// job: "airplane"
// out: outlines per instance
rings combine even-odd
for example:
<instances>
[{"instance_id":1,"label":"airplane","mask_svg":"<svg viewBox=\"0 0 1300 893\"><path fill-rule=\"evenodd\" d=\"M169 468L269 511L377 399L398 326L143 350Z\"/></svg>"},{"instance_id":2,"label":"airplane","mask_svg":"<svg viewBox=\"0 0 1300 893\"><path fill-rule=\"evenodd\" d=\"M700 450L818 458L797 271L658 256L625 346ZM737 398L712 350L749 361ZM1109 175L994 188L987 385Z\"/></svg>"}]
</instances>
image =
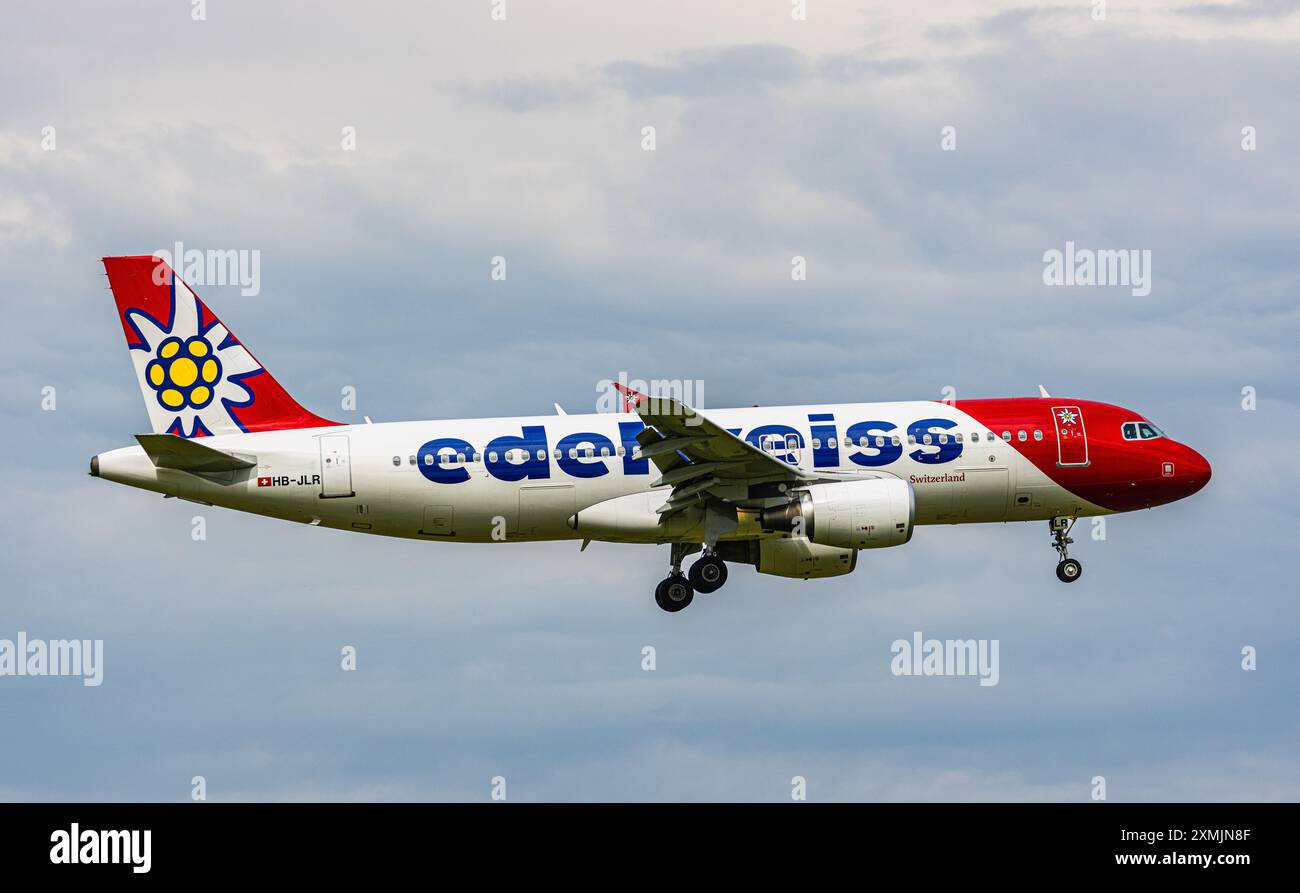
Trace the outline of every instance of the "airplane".
<instances>
[{"instance_id":1,"label":"airplane","mask_svg":"<svg viewBox=\"0 0 1300 893\"><path fill-rule=\"evenodd\" d=\"M184 500L340 530L439 542L479 543L571 540L670 545L670 572L654 591L657 606L674 613L727 582L729 565L752 565L759 573L805 580L852 573L860 550L906 545L919 525L1047 520L1062 582L1077 582L1083 566L1067 552L1077 519L1150 508L1190 496L1208 484L1211 466L1197 451L1172 439L1141 413L1102 402L1051 397L1040 384L1038 396L697 410L672 395L654 395L617 383L622 412L521 417L353 424L328 420L302 408L164 260L148 255L102 258L152 426L130 446L98 454L90 462L90 475ZM684 559L701 554L683 574Z\"/></svg>"}]
</instances>

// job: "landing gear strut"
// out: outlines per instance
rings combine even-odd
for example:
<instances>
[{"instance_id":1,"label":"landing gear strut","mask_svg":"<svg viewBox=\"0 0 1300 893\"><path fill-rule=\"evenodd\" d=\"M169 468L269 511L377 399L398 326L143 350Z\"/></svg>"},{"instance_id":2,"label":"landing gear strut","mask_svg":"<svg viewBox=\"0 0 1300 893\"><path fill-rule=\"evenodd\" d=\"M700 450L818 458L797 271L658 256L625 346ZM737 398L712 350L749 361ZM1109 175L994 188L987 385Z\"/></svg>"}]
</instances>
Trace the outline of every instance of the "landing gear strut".
<instances>
[{"instance_id":1,"label":"landing gear strut","mask_svg":"<svg viewBox=\"0 0 1300 893\"><path fill-rule=\"evenodd\" d=\"M688 606L693 599L694 591L692 584L681 571L682 560L689 554L699 548L697 544L674 543L670 544L672 564L669 576L659 583L655 592L655 600L660 608L669 612L677 612Z\"/></svg>"},{"instance_id":2,"label":"landing gear strut","mask_svg":"<svg viewBox=\"0 0 1300 893\"><path fill-rule=\"evenodd\" d=\"M1056 574L1059 580L1067 583L1074 582L1082 575L1082 566L1080 562L1068 557L1068 546L1075 541L1068 536L1078 518L1058 517L1052 519L1049 523L1053 538L1053 547L1058 553L1061 559L1056 568Z\"/></svg>"}]
</instances>

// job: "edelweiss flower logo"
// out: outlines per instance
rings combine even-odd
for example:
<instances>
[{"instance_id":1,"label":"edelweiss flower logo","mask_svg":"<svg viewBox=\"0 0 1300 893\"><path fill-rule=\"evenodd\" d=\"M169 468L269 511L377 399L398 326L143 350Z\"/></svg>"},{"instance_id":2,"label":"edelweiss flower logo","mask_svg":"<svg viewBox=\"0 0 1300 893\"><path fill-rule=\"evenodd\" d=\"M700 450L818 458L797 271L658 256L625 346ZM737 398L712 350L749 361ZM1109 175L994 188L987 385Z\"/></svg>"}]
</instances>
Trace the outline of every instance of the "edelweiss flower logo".
<instances>
[{"instance_id":1,"label":"edelweiss flower logo","mask_svg":"<svg viewBox=\"0 0 1300 893\"><path fill-rule=\"evenodd\" d=\"M146 369L147 380L156 393L158 401L167 409L175 411L185 407L200 409L211 403L215 392L213 387L221 377L221 363L214 355L212 344L205 338L197 335L184 341L176 337L166 338L159 347L156 358L149 363Z\"/></svg>"},{"instance_id":2,"label":"edelweiss flower logo","mask_svg":"<svg viewBox=\"0 0 1300 893\"><path fill-rule=\"evenodd\" d=\"M131 344L155 429L192 437L244 430L230 410L251 406L255 396L243 380L264 370L220 321L204 313L196 296L182 281L173 278L170 319L157 319L141 310L127 310L127 318L140 337Z\"/></svg>"}]
</instances>

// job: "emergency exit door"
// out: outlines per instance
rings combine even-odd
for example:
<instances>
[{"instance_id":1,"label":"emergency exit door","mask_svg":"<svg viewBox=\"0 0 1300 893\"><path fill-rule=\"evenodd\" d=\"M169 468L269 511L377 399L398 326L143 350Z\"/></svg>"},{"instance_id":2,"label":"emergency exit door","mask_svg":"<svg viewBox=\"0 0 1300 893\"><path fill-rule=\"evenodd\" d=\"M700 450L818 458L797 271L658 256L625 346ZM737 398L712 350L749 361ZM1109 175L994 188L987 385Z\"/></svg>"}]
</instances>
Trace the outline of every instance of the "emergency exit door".
<instances>
[{"instance_id":1,"label":"emergency exit door","mask_svg":"<svg viewBox=\"0 0 1300 893\"><path fill-rule=\"evenodd\" d=\"M319 437L321 472L321 498L349 497L354 495L351 476L349 438L345 435L328 435Z\"/></svg>"}]
</instances>

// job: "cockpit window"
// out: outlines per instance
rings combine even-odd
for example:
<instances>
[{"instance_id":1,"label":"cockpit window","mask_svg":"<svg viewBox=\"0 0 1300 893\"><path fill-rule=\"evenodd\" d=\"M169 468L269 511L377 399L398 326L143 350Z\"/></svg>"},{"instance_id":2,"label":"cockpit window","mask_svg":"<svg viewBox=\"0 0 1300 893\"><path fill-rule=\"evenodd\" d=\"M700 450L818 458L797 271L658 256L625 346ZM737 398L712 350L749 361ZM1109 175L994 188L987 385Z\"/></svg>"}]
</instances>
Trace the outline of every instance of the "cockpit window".
<instances>
[{"instance_id":1,"label":"cockpit window","mask_svg":"<svg viewBox=\"0 0 1300 893\"><path fill-rule=\"evenodd\" d=\"M1124 440L1145 440L1163 437L1163 432L1150 422L1144 421L1123 423L1122 432Z\"/></svg>"}]
</instances>

